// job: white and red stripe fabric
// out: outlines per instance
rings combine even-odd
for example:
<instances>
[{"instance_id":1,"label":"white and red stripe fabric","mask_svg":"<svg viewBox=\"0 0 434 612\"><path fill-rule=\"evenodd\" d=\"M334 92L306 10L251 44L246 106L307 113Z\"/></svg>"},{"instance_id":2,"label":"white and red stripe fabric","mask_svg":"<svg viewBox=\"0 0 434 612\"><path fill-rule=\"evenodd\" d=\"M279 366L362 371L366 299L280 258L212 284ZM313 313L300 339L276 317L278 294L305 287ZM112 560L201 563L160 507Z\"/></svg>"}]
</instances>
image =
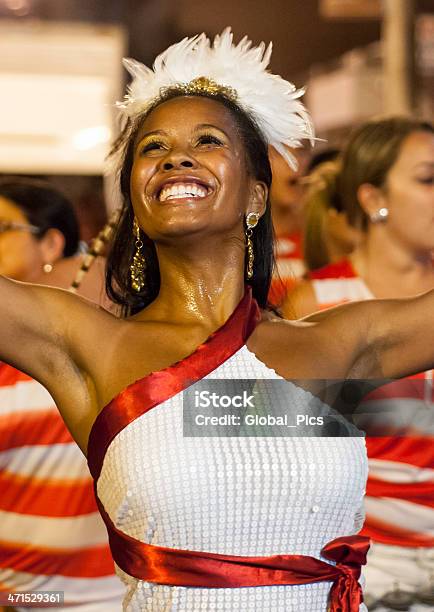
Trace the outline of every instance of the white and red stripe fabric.
<instances>
[{"instance_id":1,"label":"white and red stripe fabric","mask_svg":"<svg viewBox=\"0 0 434 612\"><path fill-rule=\"evenodd\" d=\"M284 235L278 235L275 239L275 255L276 267L271 284L269 295L269 300L273 305L277 306L281 305L287 295L305 274L306 268L303 257L302 238L299 233Z\"/></svg>"},{"instance_id":2,"label":"white and red stripe fabric","mask_svg":"<svg viewBox=\"0 0 434 612\"><path fill-rule=\"evenodd\" d=\"M84 456L69 434L50 395L41 385L24 374L5 364L0 363L0 592L43 590L64 591L66 609L87 612L120 611L124 588L115 574L104 525L98 512L94 496L93 485Z\"/></svg>"},{"instance_id":3,"label":"white and red stripe fabric","mask_svg":"<svg viewBox=\"0 0 434 612\"><path fill-rule=\"evenodd\" d=\"M392 572L391 550L396 561L395 565L406 564L408 577L413 572L419 580L425 572L434 570L434 434L433 430L434 408L433 371L429 371L416 376L394 381L370 393L364 400L364 406L375 405L375 409L382 415L393 415L394 425L398 422L405 435L387 435L380 437L366 437L369 462L369 472L365 502L366 518L361 534L371 537L374 543L370 556L373 561L375 555L384 557L384 581L386 574L399 578L400 571ZM310 273L310 277L319 307L323 309L347 302L375 298L362 279L358 277L349 260L344 260ZM432 559L428 569L417 568L415 564L421 555L421 548L426 550L422 557ZM370 591L369 571L370 561L365 576ZM411 571L411 558L414 563ZM416 584L409 578L409 583ZM385 421L385 432L388 425Z\"/></svg>"}]
</instances>

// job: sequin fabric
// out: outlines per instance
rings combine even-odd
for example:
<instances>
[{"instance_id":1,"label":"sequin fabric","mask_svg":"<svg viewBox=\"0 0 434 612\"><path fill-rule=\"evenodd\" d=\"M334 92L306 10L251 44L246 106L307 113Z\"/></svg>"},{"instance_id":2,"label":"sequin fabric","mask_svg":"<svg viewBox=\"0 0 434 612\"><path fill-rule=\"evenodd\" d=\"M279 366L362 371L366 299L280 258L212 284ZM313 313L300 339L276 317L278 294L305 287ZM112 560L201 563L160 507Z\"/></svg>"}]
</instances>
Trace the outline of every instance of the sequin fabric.
<instances>
[{"instance_id":1,"label":"sequin fabric","mask_svg":"<svg viewBox=\"0 0 434 612\"><path fill-rule=\"evenodd\" d=\"M321 547L334 538L357 533L363 522L363 497L368 472L364 437L205 437L187 438L182 435L182 401L179 395L166 401L135 420L119 433L107 449L97 487L98 495L115 525L130 536L154 545L234 555L266 556L278 554L298 554L314 556L326 561L320 554ZM135 579L117 567L118 574L128 588L122 609L127 612L199 612L203 611L326 612L331 582L304 585L230 588L193 588L159 585ZM208 379L271 379L280 377L261 362L244 346L209 375ZM307 400L313 401L310 393L293 385L289 402L294 413L302 413Z\"/></svg>"}]
</instances>

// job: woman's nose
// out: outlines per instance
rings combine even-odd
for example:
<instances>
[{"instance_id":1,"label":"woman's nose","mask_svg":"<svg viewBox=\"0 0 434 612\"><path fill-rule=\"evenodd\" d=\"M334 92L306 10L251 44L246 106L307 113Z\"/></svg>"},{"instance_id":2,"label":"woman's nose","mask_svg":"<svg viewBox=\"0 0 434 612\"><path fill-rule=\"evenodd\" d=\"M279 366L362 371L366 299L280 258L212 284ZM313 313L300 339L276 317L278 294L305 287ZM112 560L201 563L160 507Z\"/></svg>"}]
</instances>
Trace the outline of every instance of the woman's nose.
<instances>
[{"instance_id":1,"label":"woman's nose","mask_svg":"<svg viewBox=\"0 0 434 612\"><path fill-rule=\"evenodd\" d=\"M183 167L190 168L194 167L194 165L192 161L188 159L185 159L178 163L174 163L172 160L164 162L163 167L164 170L171 170L177 167Z\"/></svg>"},{"instance_id":2,"label":"woman's nose","mask_svg":"<svg viewBox=\"0 0 434 612\"><path fill-rule=\"evenodd\" d=\"M197 166L196 160L189 155L184 151L171 151L164 161L162 165L163 170L167 171L172 170L178 168L192 168Z\"/></svg>"}]
</instances>

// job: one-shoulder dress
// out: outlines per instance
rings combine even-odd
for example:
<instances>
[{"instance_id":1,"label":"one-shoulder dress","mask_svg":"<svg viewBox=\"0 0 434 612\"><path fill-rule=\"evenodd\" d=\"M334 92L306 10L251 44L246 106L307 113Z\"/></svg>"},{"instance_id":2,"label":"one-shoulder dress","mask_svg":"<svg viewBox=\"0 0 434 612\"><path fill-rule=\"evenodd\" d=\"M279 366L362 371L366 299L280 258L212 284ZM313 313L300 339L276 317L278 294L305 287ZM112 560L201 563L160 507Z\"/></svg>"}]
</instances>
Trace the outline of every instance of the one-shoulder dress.
<instances>
[{"instance_id":1,"label":"one-shoulder dress","mask_svg":"<svg viewBox=\"0 0 434 612\"><path fill-rule=\"evenodd\" d=\"M197 381L227 379L282 379L255 356L244 344L259 319L259 310L249 290L229 319L188 357L165 369L148 375L129 386L105 407L96 420L89 439L89 463L101 512L106 522L118 574L127 587L123 610L155 612L245 611L270 612L325 612L329 609L355 612L367 608L354 595L359 587L361 557L366 553L366 541L356 535L363 523L363 503L367 474L367 461L364 438L360 436L334 437L209 436L189 437L183 435L182 391ZM294 384L288 383L291 391L288 397L288 410L299 413L313 396Z\"/></svg>"}]
</instances>

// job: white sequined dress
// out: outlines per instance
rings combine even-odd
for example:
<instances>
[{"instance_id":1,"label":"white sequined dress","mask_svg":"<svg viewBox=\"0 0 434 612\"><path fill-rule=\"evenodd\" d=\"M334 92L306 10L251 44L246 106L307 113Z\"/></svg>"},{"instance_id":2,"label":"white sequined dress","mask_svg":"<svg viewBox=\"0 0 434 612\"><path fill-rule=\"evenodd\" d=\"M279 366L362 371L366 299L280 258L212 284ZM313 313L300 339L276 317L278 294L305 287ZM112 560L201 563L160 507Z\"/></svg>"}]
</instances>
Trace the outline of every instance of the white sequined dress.
<instances>
[{"instance_id":1,"label":"white sequined dress","mask_svg":"<svg viewBox=\"0 0 434 612\"><path fill-rule=\"evenodd\" d=\"M324 559L320 553L323 546L336 537L358 533L363 521L363 498L367 474L367 462L364 437L183 437L183 412L181 395L177 394L130 422L110 443L105 454L97 486L98 495L114 524L125 533L146 543L177 548L233 555L264 556L279 554L299 554ZM127 588L124 611L169 612L232 611L283 612L326 612L331 582L298 585L233 588L199 588L166 586L139 580L116 568ZM278 375L263 364L245 345L205 377L211 379L280 379ZM314 396L292 384L292 393L288 400L293 413L303 413L305 404Z\"/></svg>"}]
</instances>

